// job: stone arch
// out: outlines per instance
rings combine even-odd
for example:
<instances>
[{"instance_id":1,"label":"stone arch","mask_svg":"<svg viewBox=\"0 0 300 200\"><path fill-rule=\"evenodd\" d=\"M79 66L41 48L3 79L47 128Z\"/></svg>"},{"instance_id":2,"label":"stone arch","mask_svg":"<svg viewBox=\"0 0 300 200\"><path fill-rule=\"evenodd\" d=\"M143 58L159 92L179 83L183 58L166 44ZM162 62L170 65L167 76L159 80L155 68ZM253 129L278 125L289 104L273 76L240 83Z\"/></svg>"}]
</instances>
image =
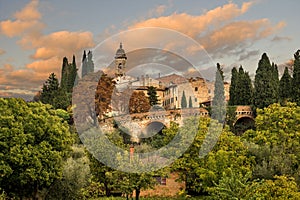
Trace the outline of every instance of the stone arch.
<instances>
[{"instance_id":1,"label":"stone arch","mask_svg":"<svg viewBox=\"0 0 300 200\"><path fill-rule=\"evenodd\" d=\"M144 129L144 134L154 135L158 133L162 133L162 131L166 126L163 122L159 121L152 121L148 123L147 123Z\"/></svg>"},{"instance_id":2,"label":"stone arch","mask_svg":"<svg viewBox=\"0 0 300 200\"><path fill-rule=\"evenodd\" d=\"M236 135L242 135L246 130L253 129L255 125L255 121L253 117L251 116L249 116L245 115L247 116L240 116L236 121L234 124L234 128Z\"/></svg>"}]
</instances>

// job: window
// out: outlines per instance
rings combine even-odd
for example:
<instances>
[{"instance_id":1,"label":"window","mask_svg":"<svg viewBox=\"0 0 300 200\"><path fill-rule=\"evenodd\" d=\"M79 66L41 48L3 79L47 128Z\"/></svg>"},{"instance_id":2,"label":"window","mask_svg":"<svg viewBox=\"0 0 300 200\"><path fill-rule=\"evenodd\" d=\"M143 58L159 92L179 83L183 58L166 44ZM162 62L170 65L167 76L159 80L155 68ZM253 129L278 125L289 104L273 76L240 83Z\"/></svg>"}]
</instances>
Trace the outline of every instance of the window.
<instances>
[{"instance_id":1,"label":"window","mask_svg":"<svg viewBox=\"0 0 300 200\"><path fill-rule=\"evenodd\" d=\"M198 87L195 87L195 91L198 91Z\"/></svg>"}]
</instances>

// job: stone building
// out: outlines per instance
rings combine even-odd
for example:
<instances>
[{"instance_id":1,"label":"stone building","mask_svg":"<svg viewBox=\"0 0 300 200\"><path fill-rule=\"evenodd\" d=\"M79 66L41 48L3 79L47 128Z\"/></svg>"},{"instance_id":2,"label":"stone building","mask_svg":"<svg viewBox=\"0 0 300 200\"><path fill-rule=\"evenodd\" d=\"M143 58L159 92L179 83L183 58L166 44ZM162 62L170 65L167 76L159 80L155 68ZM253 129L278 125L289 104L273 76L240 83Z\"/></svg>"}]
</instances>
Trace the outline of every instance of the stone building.
<instances>
[{"instance_id":1,"label":"stone building","mask_svg":"<svg viewBox=\"0 0 300 200\"><path fill-rule=\"evenodd\" d=\"M213 97L214 87L214 82L210 82L201 77L186 78L177 74L173 74L162 76L158 78L153 78L146 74L136 78L126 75L125 71L127 58L125 50L124 50L121 42L119 48L116 52L115 59L115 74L116 88L121 92L122 90L130 88L131 90L142 91L147 95L148 87L152 86L156 87L159 101L159 105L163 107L167 110L172 109L181 109L182 101L184 99L183 96L185 96L186 106L187 108L191 107L196 108L204 106L209 105ZM229 100L229 83L224 83L225 92L225 96L227 101Z\"/></svg>"}]
</instances>

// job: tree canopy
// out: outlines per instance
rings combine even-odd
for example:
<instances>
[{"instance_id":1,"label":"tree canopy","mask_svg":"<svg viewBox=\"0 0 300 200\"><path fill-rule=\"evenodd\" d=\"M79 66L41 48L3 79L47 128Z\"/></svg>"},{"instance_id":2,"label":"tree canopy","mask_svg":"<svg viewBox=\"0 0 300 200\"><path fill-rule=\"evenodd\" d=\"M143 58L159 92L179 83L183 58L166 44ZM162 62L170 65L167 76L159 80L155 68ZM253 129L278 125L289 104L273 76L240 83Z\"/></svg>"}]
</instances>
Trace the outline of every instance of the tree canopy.
<instances>
[{"instance_id":1,"label":"tree canopy","mask_svg":"<svg viewBox=\"0 0 300 200\"><path fill-rule=\"evenodd\" d=\"M67 154L73 141L72 137L70 133L68 124L62 119L56 113L49 105L45 105L39 102L27 103L24 100L11 98L7 99L0 98L0 135L1 139L0 146L0 167L1 171L0 182L0 188L4 189L10 197L32 197L36 198L39 190L49 187L54 180L61 178L62 170L62 163L63 159Z\"/></svg>"}]
</instances>

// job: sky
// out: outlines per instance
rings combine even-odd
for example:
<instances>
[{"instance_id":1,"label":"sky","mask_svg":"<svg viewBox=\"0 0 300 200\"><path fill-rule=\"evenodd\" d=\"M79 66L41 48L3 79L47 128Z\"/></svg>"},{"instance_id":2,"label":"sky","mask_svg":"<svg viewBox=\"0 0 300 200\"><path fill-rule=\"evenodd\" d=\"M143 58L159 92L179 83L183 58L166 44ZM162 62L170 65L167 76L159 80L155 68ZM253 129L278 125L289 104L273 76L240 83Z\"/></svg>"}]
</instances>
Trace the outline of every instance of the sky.
<instances>
[{"instance_id":1,"label":"sky","mask_svg":"<svg viewBox=\"0 0 300 200\"><path fill-rule=\"evenodd\" d=\"M281 71L286 66L290 65L294 53L300 48L299 5L297 0L253 0L247 1L233 0L229 1L221 0L200 1L196 0L153 0L149 1L141 0L111 0L107 1L101 0L76 1L72 0L0 0L0 97L20 97L30 100L37 91L39 91L51 72L56 73L59 79L63 57L67 57L70 63L74 54L76 58L77 66L81 67L81 59L84 50L92 50L97 70L108 64L112 61L115 52L119 46L119 42L123 43L124 48L137 61L143 52L134 50L150 47L161 49L174 53L188 60L208 78L213 74L215 64L220 63L225 73L225 79L230 81L230 72L232 68L242 66L253 77L262 54L266 52L272 62L278 65ZM157 56L150 53L147 60L138 60L143 63L154 62ZM209 62L204 62L201 57L205 53L210 60ZM103 55L110 56L109 60L102 59ZM171 66L173 57L169 56L168 61ZM153 57L152 62L148 58ZM193 61L196 57L199 61ZM182 67L177 65L176 69ZM147 70L151 68L149 64Z\"/></svg>"}]
</instances>

